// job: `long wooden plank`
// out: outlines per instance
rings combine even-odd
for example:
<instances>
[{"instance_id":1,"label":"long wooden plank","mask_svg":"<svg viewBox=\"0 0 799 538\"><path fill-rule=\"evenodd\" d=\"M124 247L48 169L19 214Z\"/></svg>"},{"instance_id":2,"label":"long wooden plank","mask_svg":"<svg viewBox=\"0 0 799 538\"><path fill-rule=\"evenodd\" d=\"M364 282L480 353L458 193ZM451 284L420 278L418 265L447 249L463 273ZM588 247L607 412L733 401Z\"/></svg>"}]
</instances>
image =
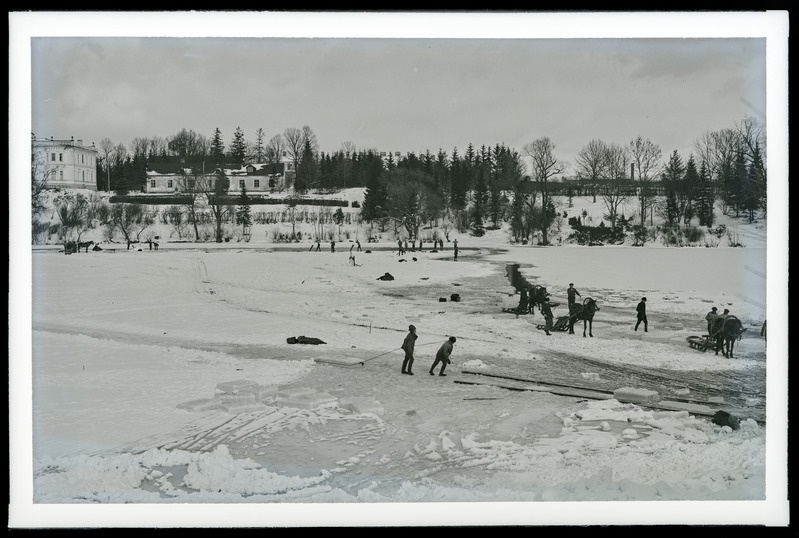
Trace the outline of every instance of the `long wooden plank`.
<instances>
[{"instance_id":1,"label":"long wooden plank","mask_svg":"<svg viewBox=\"0 0 799 538\"><path fill-rule=\"evenodd\" d=\"M508 381L500 381L491 379L477 380L469 380L457 379L453 381L458 384L480 385L493 386L510 390L544 392L565 396L602 400L614 398L612 394L604 393L583 389L560 387L541 385L537 384Z\"/></svg>"}]
</instances>

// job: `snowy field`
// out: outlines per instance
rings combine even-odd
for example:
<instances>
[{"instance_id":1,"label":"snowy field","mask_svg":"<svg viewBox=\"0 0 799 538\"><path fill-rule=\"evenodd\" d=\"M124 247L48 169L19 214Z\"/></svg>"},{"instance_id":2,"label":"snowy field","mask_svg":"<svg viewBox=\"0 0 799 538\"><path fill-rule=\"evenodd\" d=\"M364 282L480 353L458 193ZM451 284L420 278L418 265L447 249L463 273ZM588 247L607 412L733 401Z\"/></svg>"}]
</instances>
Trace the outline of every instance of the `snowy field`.
<instances>
[{"instance_id":1,"label":"snowy field","mask_svg":"<svg viewBox=\"0 0 799 538\"><path fill-rule=\"evenodd\" d=\"M28 261L33 283L31 307L12 315L33 321L28 332L15 333L11 372L12 417L33 417L12 424L12 477L16 515L36 526L141 526L205 526L434 525L537 524L767 523L784 492L787 354L781 326L771 325L768 354L760 330L766 316L784 307L767 301L766 229L732 222L746 248L668 248L651 243L647 247L511 246L500 229L480 238L457 234L461 254L454 262L451 242L440 252L411 252L399 258L394 238L368 244L360 227L362 251L349 263L350 241L339 242L335 251L307 252L310 244L276 245L257 229L249 243L196 244L162 241L159 250L101 242L102 251L65 256L56 246L34 248ZM517 316L501 311L519 302L505 269L514 264L529 283L547 286L562 316L569 282L600 305L589 337L540 331L541 314ZM735 410L741 428L721 427L702 414L536 390L534 382L549 378L599 390L635 389ZM730 309L747 327L731 358L689 348L686 337L704 334L704 316L711 306ZM457 338L447 378L427 375L437 349L450 335ZM411 323L418 329L413 377L400 374L402 341ZM636 303L648 297L649 332L634 331ZM491 375L526 379L525 390L502 389ZM568 212L601 211L587 199L578 199ZM321 345L288 344L288 337L321 338ZM395 280L377 280L388 271Z\"/></svg>"}]
</instances>

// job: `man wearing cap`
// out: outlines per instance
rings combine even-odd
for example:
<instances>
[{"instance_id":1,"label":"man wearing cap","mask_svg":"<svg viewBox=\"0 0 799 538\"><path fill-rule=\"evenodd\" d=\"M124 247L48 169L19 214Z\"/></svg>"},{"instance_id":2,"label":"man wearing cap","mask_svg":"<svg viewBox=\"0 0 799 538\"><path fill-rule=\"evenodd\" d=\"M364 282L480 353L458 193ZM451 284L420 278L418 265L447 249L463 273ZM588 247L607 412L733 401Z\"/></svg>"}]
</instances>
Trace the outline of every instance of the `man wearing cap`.
<instances>
[{"instance_id":1,"label":"man wearing cap","mask_svg":"<svg viewBox=\"0 0 799 538\"><path fill-rule=\"evenodd\" d=\"M453 345L456 341L456 337L452 336L444 342L438 351L434 362L429 371L429 375L435 375L434 372L435 367L441 362L441 366L439 376L447 376L444 372L447 365L451 363L450 356L453 349Z\"/></svg>"},{"instance_id":2,"label":"man wearing cap","mask_svg":"<svg viewBox=\"0 0 799 538\"><path fill-rule=\"evenodd\" d=\"M402 364L401 374L414 375L411 370L414 359L413 355L414 351L415 341L417 338L416 330L415 326L411 324L409 327L409 333L405 338L401 348L406 353Z\"/></svg>"},{"instance_id":3,"label":"man wearing cap","mask_svg":"<svg viewBox=\"0 0 799 538\"><path fill-rule=\"evenodd\" d=\"M717 307L712 307L711 311L706 314L707 327L708 335L712 335L712 328L715 321L718 317Z\"/></svg>"},{"instance_id":4,"label":"man wearing cap","mask_svg":"<svg viewBox=\"0 0 799 538\"><path fill-rule=\"evenodd\" d=\"M553 315L549 301L549 297L544 297L541 306L541 312L545 319L545 331L546 335L551 335L550 331L553 325L552 321L553 319Z\"/></svg>"},{"instance_id":5,"label":"man wearing cap","mask_svg":"<svg viewBox=\"0 0 799 538\"><path fill-rule=\"evenodd\" d=\"M574 283L570 283L567 290L568 306L569 313L571 314L574 308L576 301L576 296L582 296L576 288L574 288Z\"/></svg>"},{"instance_id":6,"label":"man wearing cap","mask_svg":"<svg viewBox=\"0 0 799 538\"><path fill-rule=\"evenodd\" d=\"M637 306L637 322L635 326L634 330L637 331L639 326L643 321L644 324L644 332L648 332L648 321L646 313L646 297L643 297Z\"/></svg>"}]
</instances>

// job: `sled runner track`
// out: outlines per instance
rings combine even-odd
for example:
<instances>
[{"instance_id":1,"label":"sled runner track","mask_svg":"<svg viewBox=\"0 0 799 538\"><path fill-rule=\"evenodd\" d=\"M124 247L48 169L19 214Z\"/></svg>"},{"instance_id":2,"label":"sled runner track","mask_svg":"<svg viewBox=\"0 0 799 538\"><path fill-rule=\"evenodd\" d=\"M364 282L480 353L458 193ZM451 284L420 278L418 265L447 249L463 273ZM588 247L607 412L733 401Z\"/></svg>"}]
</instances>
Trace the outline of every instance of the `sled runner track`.
<instances>
[{"instance_id":1,"label":"sled runner track","mask_svg":"<svg viewBox=\"0 0 799 538\"><path fill-rule=\"evenodd\" d=\"M529 380L484 374L480 372L464 371L463 373L482 376L488 379L471 381L461 380L455 380L455 382L461 384L494 386L508 390L539 392L546 392L556 395L585 399L585 398L599 400L614 398L614 394L607 391L600 391L576 387L548 385L534 380ZM692 399L671 397L649 402L634 402L639 406L653 409L673 411L686 411L694 415L712 417L720 410L726 411L736 416L752 418L759 423L765 424L765 415L762 411L752 407L744 408L731 406L727 403L704 401Z\"/></svg>"}]
</instances>

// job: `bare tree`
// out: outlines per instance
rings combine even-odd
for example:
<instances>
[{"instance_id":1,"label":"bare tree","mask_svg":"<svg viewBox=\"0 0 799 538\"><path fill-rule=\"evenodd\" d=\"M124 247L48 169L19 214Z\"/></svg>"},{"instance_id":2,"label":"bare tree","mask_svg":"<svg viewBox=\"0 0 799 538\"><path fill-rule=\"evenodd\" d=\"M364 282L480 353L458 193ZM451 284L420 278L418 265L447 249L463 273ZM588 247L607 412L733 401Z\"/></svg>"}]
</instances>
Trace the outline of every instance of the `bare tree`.
<instances>
[{"instance_id":1,"label":"bare tree","mask_svg":"<svg viewBox=\"0 0 799 538\"><path fill-rule=\"evenodd\" d=\"M542 137L527 145L523 148L525 153L532 161L532 177L541 196L541 204L540 227L542 234L542 241L544 245L548 244L547 232L548 228L555 216L550 209L552 197L549 191L549 183L552 178L564 172L567 165L555 157L554 152L556 145L547 137Z\"/></svg>"},{"instance_id":2,"label":"bare tree","mask_svg":"<svg viewBox=\"0 0 799 538\"><path fill-rule=\"evenodd\" d=\"M186 210L182 207L177 205L172 205L164 213L165 217L175 230L179 240L182 238L190 222L187 216Z\"/></svg>"},{"instance_id":3,"label":"bare tree","mask_svg":"<svg viewBox=\"0 0 799 538\"><path fill-rule=\"evenodd\" d=\"M660 147L648 140L638 136L629 143L629 149L632 161L635 166L634 180L638 182L638 196L641 213L641 226L644 227L647 214L654 206L656 192L653 186L654 180L659 177L662 166L661 159L662 155Z\"/></svg>"},{"instance_id":4,"label":"bare tree","mask_svg":"<svg viewBox=\"0 0 799 538\"><path fill-rule=\"evenodd\" d=\"M341 150L344 155L348 158L355 154L356 154L357 150L356 146L353 142L349 141L344 141L341 145Z\"/></svg>"},{"instance_id":5,"label":"bare tree","mask_svg":"<svg viewBox=\"0 0 799 538\"><path fill-rule=\"evenodd\" d=\"M101 139L99 147L101 158L101 162L102 162L106 172L107 186L107 192L111 191L110 183L112 158L115 151L115 147L112 141L108 137Z\"/></svg>"},{"instance_id":6,"label":"bare tree","mask_svg":"<svg viewBox=\"0 0 799 538\"><path fill-rule=\"evenodd\" d=\"M131 140L130 146L132 153L134 157L139 157L146 158L150 147L150 141L146 138L136 137Z\"/></svg>"},{"instance_id":7,"label":"bare tree","mask_svg":"<svg viewBox=\"0 0 799 538\"><path fill-rule=\"evenodd\" d=\"M31 152L31 209L34 222L46 211L45 197L50 181L55 176L55 168L48 164L46 151L39 149Z\"/></svg>"},{"instance_id":8,"label":"bare tree","mask_svg":"<svg viewBox=\"0 0 799 538\"><path fill-rule=\"evenodd\" d=\"M631 178L628 178L628 172L630 157L628 149L617 144L609 144L605 148L601 170L601 198L608 212L607 217L611 225L611 229L615 230L620 208L627 201L629 192L632 185Z\"/></svg>"},{"instance_id":9,"label":"bare tree","mask_svg":"<svg viewBox=\"0 0 799 538\"><path fill-rule=\"evenodd\" d=\"M129 250L132 243L138 243L143 232L155 222L157 210L139 204L119 203L112 206L110 214L109 226L112 232L118 230L122 233Z\"/></svg>"},{"instance_id":10,"label":"bare tree","mask_svg":"<svg viewBox=\"0 0 799 538\"><path fill-rule=\"evenodd\" d=\"M265 160L269 167L269 174L277 174L281 162L285 151L285 146L283 138L281 135L276 135L270 139L265 148ZM270 184L270 188L276 187L282 191L283 185L274 185Z\"/></svg>"},{"instance_id":11,"label":"bare tree","mask_svg":"<svg viewBox=\"0 0 799 538\"><path fill-rule=\"evenodd\" d=\"M295 174L299 166L304 148L304 138L303 133L300 129L294 128L286 128L283 134L283 138L284 148L292 162Z\"/></svg>"},{"instance_id":12,"label":"bare tree","mask_svg":"<svg viewBox=\"0 0 799 538\"><path fill-rule=\"evenodd\" d=\"M79 243L82 235L89 227L86 216L87 208L87 201L85 197L80 194L65 194L55 201L55 211L60 220L62 229L61 236L65 244L65 254L70 253L66 242L74 237L75 242Z\"/></svg>"},{"instance_id":13,"label":"bare tree","mask_svg":"<svg viewBox=\"0 0 799 538\"><path fill-rule=\"evenodd\" d=\"M201 184L206 203L210 209L215 221L215 235L217 244L223 242L223 222L228 213L230 206L227 202L227 193L229 186L229 180L222 171L217 171L216 175L204 175Z\"/></svg>"},{"instance_id":14,"label":"bare tree","mask_svg":"<svg viewBox=\"0 0 799 538\"><path fill-rule=\"evenodd\" d=\"M202 203L202 176L192 171L188 172L182 169L178 182L178 189L187 200L184 206L189 223L193 226L195 241L199 241L198 218Z\"/></svg>"},{"instance_id":15,"label":"bare tree","mask_svg":"<svg viewBox=\"0 0 799 538\"><path fill-rule=\"evenodd\" d=\"M311 151L315 158L317 157L319 152L319 145L317 137L313 130L308 126L306 125L302 127L302 138L303 150L306 143L309 143Z\"/></svg>"},{"instance_id":16,"label":"bare tree","mask_svg":"<svg viewBox=\"0 0 799 538\"><path fill-rule=\"evenodd\" d=\"M755 164L758 168L757 172L766 178L766 170L765 166L766 158L766 131L762 124L756 119L751 117L747 117L736 125L736 130L745 149L749 163L756 162L755 154L759 154L759 158Z\"/></svg>"},{"instance_id":17,"label":"bare tree","mask_svg":"<svg viewBox=\"0 0 799 538\"><path fill-rule=\"evenodd\" d=\"M608 146L604 141L597 139L592 140L578 152L576 159L576 176L579 181L590 188L593 198L593 202L596 202L597 186L600 180L606 176L606 171L603 169L606 163Z\"/></svg>"},{"instance_id":18,"label":"bare tree","mask_svg":"<svg viewBox=\"0 0 799 538\"><path fill-rule=\"evenodd\" d=\"M204 136L193 131L184 128L168 140L168 148L171 153L182 158L187 161L195 160L208 154L209 142Z\"/></svg>"},{"instance_id":19,"label":"bare tree","mask_svg":"<svg viewBox=\"0 0 799 538\"><path fill-rule=\"evenodd\" d=\"M168 147L167 140L162 137L155 136L150 139L149 157L158 157L167 155Z\"/></svg>"}]
</instances>

